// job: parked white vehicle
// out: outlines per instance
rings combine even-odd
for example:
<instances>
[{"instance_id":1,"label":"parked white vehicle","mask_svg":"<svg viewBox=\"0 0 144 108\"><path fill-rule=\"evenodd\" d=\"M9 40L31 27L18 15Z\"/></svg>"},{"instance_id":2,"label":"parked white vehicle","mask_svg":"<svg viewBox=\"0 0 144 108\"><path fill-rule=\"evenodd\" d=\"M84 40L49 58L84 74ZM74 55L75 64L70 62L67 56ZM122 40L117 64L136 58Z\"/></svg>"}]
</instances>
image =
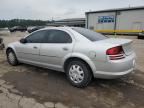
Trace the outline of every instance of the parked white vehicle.
<instances>
[{"instance_id":1,"label":"parked white vehicle","mask_svg":"<svg viewBox=\"0 0 144 108\"><path fill-rule=\"evenodd\" d=\"M77 87L86 87L91 81L92 77L97 78L102 78L109 79L118 78L125 75L129 74L133 71L135 64L135 54L132 48L132 41L127 39L123 39L109 38L100 34L84 28L74 27L48 27L50 28L45 28L34 32L17 42L12 43L8 45L6 50L7 58L8 62L12 65L18 65L18 63L25 63L37 66L55 70L65 72L71 84Z\"/></svg>"}]
</instances>

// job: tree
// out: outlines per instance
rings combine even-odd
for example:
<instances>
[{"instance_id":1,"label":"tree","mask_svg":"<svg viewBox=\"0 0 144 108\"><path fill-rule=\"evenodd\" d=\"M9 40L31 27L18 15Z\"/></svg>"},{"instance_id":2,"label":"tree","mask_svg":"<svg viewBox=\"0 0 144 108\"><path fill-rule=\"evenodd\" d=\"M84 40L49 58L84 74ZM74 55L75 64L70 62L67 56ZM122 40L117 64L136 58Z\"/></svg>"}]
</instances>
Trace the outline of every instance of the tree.
<instances>
[{"instance_id":1,"label":"tree","mask_svg":"<svg viewBox=\"0 0 144 108\"><path fill-rule=\"evenodd\" d=\"M32 20L18 19L14 19L10 20L0 20L0 28L8 27L21 26L27 26L25 27L32 26L45 26L46 25L48 21L36 20Z\"/></svg>"}]
</instances>

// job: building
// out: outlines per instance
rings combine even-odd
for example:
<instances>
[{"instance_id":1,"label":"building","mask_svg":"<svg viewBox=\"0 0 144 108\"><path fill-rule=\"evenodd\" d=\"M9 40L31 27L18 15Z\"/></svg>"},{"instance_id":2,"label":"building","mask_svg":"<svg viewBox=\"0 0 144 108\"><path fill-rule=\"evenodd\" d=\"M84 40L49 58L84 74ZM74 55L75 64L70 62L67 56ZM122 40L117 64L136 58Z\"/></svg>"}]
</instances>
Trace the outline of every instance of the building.
<instances>
[{"instance_id":1,"label":"building","mask_svg":"<svg viewBox=\"0 0 144 108\"><path fill-rule=\"evenodd\" d=\"M143 31L141 30L144 30L144 6L142 7L134 7L124 8L114 9L104 10L96 11L86 12L86 28L90 29L95 30L98 32L105 33L123 33L127 34L132 33L136 34Z\"/></svg>"},{"instance_id":2,"label":"building","mask_svg":"<svg viewBox=\"0 0 144 108\"><path fill-rule=\"evenodd\" d=\"M49 22L48 24L47 22L47 26L70 26L81 27L85 27L85 18L70 18L72 19L68 19L58 20L54 21L54 20Z\"/></svg>"}]
</instances>

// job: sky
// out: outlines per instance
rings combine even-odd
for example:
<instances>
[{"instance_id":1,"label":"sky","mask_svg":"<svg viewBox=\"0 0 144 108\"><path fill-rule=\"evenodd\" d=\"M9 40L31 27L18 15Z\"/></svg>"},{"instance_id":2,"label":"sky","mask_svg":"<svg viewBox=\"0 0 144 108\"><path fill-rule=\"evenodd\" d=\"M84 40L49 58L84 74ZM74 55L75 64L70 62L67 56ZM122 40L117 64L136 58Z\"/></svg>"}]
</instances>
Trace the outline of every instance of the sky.
<instances>
[{"instance_id":1,"label":"sky","mask_svg":"<svg viewBox=\"0 0 144 108\"><path fill-rule=\"evenodd\" d=\"M139 6L144 6L144 0L0 0L0 19L6 19L6 20L18 18L21 19L31 19L50 20L55 20L71 18L78 18L85 17L85 12L92 11L102 10L106 9L121 8Z\"/></svg>"}]
</instances>

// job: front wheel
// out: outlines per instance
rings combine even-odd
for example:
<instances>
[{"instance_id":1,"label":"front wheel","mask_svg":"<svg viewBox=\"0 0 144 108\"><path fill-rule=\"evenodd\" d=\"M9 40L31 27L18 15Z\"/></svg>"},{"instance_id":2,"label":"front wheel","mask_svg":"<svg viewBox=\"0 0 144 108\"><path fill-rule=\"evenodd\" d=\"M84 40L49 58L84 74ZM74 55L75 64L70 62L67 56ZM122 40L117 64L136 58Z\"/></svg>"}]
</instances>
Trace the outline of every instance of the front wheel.
<instances>
[{"instance_id":1,"label":"front wheel","mask_svg":"<svg viewBox=\"0 0 144 108\"><path fill-rule=\"evenodd\" d=\"M18 65L18 61L16 56L13 50L11 49L10 48L7 52L7 60L10 65L14 66Z\"/></svg>"},{"instance_id":2,"label":"front wheel","mask_svg":"<svg viewBox=\"0 0 144 108\"><path fill-rule=\"evenodd\" d=\"M85 87L90 83L92 78L92 74L89 68L89 67L86 65L87 64L82 61L73 61L71 62L70 62L68 66L66 71L67 77L70 82L73 86L81 88Z\"/></svg>"}]
</instances>

